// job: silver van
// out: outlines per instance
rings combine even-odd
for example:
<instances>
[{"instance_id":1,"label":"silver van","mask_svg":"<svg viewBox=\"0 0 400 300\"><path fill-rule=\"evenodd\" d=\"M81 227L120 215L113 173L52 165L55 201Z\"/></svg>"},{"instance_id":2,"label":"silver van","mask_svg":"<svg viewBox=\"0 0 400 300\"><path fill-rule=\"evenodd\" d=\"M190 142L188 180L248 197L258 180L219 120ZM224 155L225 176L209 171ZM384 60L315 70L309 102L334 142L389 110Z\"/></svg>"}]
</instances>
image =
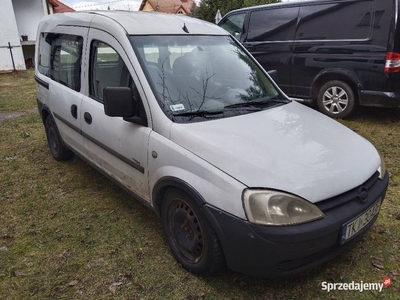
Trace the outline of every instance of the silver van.
<instances>
[{"instance_id":1,"label":"silver van","mask_svg":"<svg viewBox=\"0 0 400 300\"><path fill-rule=\"evenodd\" d=\"M46 16L39 24L36 47L36 63L37 101L52 156L59 161L71 159L74 153L121 186L160 216L171 252L184 268L197 275L213 274L226 266L233 270L260 277L275 277L297 273L323 263L341 253L354 243L372 226L378 215L388 184L388 174L377 150L365 139L328 117L289 99L245 49L222 28L193 18L155 13L133 12L97 11L69 13Z\"/></svg>"}]
</instances>

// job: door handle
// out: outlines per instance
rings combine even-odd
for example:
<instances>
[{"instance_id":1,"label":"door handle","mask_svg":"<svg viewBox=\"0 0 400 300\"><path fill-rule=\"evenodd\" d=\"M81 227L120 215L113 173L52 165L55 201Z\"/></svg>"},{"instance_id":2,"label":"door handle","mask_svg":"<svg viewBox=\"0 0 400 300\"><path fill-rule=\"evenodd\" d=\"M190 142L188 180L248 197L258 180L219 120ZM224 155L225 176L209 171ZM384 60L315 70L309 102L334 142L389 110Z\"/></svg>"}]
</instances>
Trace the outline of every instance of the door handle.
<instances>
[{"instance_id":1,"label":"door handle","mask_svg":"<svg viewBox=\"0 0 400 300\"><path fill-rule=\"evenodd\" d=\"M77 119L77 105L73 104L71 107L71 114L73 117L73 118Z\"/></svg>"},{"instance_id":2,"label":"door handle","mask_svg":"<svg viewBox=\"0 0 400 300\"><path fill-rule=\"evenodd\" d=\"M92 117L90 113L86 112L84 114L84 119L86 123L91 124L92 122Z\"/></svg>"}]
</instances>

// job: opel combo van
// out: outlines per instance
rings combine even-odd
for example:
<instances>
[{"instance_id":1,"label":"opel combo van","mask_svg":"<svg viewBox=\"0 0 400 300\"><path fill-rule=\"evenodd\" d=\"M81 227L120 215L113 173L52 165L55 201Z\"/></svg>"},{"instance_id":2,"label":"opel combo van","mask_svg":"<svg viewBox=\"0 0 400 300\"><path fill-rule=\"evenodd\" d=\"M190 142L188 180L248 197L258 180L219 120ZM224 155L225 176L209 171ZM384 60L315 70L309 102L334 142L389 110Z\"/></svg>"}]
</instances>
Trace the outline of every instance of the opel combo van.
<instances>
[{"instance_id":1,"label":"opel combo van","mask_svg":"<svg viewBox=\"0 0 400 300\"><path fill-rule=\"evenodd\" d=\"M278 83L285 93L302 101L312 102L322 112L332 117L347 117L358 106L400 107L400 26L398 18L399 0L316 0L308 1L285 2L236 10L229 13L218 24L235 35L254 56L266 70L275 69L278 74Z\"/></svg>"},{"instance_id":2,"label":"opel combo van","mask_svg":"<svg viewBox=\"0 0 400 300\"><path fill-rule=\"evenodd\" d=\"M59 161L69 160L75 154L113 180L154 211L161 218L167 242L174 257L186 269L195 274L204 275L215 273L226 266L233 270L260 277L275 277L297 273L327 261L351 246L371 227L378 215L388 184L388 174L379 153L368 141L330 118L289 99L271 79L268 74L235 39L220 27L193 18L155 13L97 11L48 15L40 22L37 36L36 63L37 101L52 156Z\"/></svg>"}]
</instances>

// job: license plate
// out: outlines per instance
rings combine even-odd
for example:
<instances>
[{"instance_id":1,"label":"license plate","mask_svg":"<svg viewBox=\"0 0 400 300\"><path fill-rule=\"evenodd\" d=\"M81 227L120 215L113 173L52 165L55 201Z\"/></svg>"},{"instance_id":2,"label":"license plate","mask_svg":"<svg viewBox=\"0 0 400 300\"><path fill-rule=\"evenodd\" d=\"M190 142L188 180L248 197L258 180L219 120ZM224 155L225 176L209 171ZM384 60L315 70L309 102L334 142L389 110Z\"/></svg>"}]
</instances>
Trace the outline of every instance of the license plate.
<instances>
[{"instance_id":1,"label":"license plate","mask_svg":"<svg viewBox=\"0 0 400 300\"><path fill-rule=\"evenodd\" d=\"M381 199L380 199L368 209L364 212L352 220L342 225L341 238L341 242L342 244L346 242L353 237L373 219L379 212L381 203Z\"/></svg>"}]
</instances>

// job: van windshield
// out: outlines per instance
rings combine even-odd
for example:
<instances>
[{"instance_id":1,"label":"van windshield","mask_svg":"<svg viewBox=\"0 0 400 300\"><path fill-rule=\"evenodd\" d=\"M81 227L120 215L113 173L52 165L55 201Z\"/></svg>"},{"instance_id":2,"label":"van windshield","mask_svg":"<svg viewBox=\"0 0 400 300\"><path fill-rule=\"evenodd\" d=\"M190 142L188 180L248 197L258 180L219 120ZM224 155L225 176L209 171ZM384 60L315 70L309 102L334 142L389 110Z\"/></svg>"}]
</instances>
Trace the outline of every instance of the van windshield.
<instances>
[{"instance_id":1,"label":"van windshield","mask_svg":"<svg viewBox=\"0 0 400 300\"><path fill-rule=\"evenodd\" d=\"M161 107L169 118L176 122L195 122L249 113L270 108L278 105L282 105L290 101L282 94L276 88L265 74L254 62L237 44L230 36L164 36L131 36L131 42L140 60L147 77Z\"/></svg>"}]
</instances>

